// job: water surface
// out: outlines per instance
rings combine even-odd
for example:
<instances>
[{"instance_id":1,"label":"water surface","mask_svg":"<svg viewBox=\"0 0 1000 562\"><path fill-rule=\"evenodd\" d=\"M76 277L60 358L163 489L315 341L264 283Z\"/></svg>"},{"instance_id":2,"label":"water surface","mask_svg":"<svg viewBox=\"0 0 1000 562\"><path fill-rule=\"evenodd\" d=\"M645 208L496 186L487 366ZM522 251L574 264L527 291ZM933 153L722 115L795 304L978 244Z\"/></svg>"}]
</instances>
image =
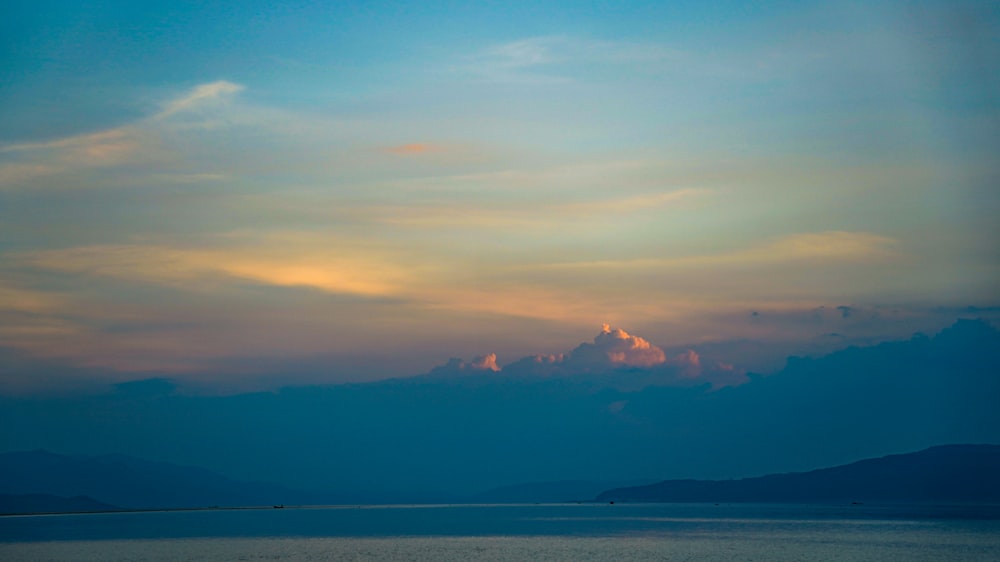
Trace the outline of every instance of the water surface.
<instances>
[{"instance_id":1,"label":"water surface","mask_svg":"<svg viewBox=\"0 0 1000 562\"><path fill-rule=\"evenodd\" d=\"M1000 506L819 506L724 504L574 504L570 505L425 506L366 506L237 510L176 511L0 517L0 559L11 560L643 560L1000 560Z\"/></svg>"}]
</instances>

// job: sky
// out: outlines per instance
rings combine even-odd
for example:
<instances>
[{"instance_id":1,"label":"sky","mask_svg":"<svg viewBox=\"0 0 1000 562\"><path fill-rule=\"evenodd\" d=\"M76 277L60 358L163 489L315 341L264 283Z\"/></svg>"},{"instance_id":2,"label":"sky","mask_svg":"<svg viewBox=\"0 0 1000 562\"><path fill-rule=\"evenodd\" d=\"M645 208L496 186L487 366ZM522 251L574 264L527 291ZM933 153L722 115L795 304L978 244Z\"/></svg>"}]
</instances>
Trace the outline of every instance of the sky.
<instances>
[{"instance_id":1,"label":"sky","mask_svg":"<svg viewBox=\"0 0 1000 562\"><path fill-rule=\"evenodd\" d=\"M717 373L775 369L787 358L939 331L961 317L1000 317L1000 189L1000 11L993 2L588 2L238 2L43 2L6 2L0 22L0 342L0 392L51 391L85 383L164 377L222 390L371 380L472 366L494 370L537 355L566 370L583 341L623 366L695 365Z\"/></svg>"}]
</instances>

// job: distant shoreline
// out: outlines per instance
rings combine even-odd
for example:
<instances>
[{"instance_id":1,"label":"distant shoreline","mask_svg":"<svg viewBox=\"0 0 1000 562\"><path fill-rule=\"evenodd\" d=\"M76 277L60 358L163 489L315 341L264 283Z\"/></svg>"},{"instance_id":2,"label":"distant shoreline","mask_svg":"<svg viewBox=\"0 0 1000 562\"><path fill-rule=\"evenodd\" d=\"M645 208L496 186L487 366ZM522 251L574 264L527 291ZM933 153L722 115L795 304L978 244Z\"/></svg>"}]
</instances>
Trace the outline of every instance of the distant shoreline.
<instances>
[{"instance_id":1,"label":"distant shoreline","mask_svg":"<svg viewBox=\"0 0 1000 562\"><path fill-rule=\"evenodd\" d=\"M618 504L634 506L677 505L708 506L737 506L762 505L775 506L869 508L890 507L925 507L942 508L951 507L960 508L975 507L1000 509L1000 502L929 502L925 501L867 502L818 501L808 502L793 502L785 501L767 502L751 501L745 502L737 501L719 502L703 501L681 502L656 502L623 500L614 502L587 500L586 501L556 502L469 503L384 504L289 505L275 506L221 506L166 508L144 508L79 511L0 513L0 517L36 517L67 515L84 515L187 512L244 511L269 511L283 509L298 510L321 509L401 509L406 508L501 507L550 506L609 506Z\"/></svg>"}]
</instances>

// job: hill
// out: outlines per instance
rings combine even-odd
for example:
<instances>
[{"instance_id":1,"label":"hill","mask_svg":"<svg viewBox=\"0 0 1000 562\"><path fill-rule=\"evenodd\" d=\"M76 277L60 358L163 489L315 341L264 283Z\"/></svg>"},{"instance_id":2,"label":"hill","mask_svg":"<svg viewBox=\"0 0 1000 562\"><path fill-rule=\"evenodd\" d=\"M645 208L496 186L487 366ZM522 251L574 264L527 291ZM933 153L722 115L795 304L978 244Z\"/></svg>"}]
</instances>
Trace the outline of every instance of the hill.
<instances>
[{"instance_id":1,"label":"hill","mask_svg":"<svg viewBox=\"0 0 1000 562\"><path fill-rule=\"evenodd\" d=\"M1000 503L1000 445L947 445L934 447L918 452L864 460L845 465L806 472L779 474L735 480L669 480L645 486L619 488L606 491L597 496L598 501L663 502L774 502L789 503L866 501L928 503Z\"/></svg>"},{"instance_id":2,"label":"hill","mask_svg":"<svg viewBox=\"0 0 1000 562\"><path fill-rule=\"evenodd\" d=\"M13 505L31 506L31 501L37 500L38 506L29 511L93 511L115 506L125 509L258 506L281 504L332 503L335 499L327 495L291 490L275 484L240 482L201 468L149 461L122 455L87 456L81 455L64 455L39 450L24 452L0 453L0 494L6 494ZM85 496L98 504L83 504L77 496ZM60 501L52 497L75 499L76 503ZM14 510L2 504L9 513ZM31 499L32 494L44 496Z\"/></svg>"}]
</instances>

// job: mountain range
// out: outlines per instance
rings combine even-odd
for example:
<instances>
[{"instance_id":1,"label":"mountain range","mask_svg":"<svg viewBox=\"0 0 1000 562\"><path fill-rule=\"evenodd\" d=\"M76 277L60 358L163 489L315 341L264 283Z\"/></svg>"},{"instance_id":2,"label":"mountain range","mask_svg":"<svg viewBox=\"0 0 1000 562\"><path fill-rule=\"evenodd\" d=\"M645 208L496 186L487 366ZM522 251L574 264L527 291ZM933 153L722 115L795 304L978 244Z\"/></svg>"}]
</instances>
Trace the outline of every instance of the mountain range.
<instances>
[{"instance_id":1,"label":"mountain range","mask_svg":"<svg viewBox=\"0 0 1000 562\"><path fill-rule=\"evenodd\" d=\"M819 470L722 481L698 480L670 480L648 485L615 488L592 495L600 483L580 481L536 483L502 487L463 500L474 503L506 503L584 501L613 502L730 502L799 503L849 502L938 503L1000 503L1000 445L944 445L909 454L892 455ZM91 457L32 451L0 454L0 514L105 511L128 509L147 509L329 504L343 502L328 493L297 491L271 484L240 482L203 469L142 460L118 455Z\"/></svg>"},{"instance_id":2,"label":"mountain range","mask_svg":"<svg viewBox=\"0 0 1000 562\"><path fill-rule=\"evenodd\" d=\"M144 509L254 506L282 504L314 504L339 503L340 498L318 492L303 492L268 483L236 481L206 469L145 460L122 455L87 456L81 455L63 455L41 450L0 454L0 512L98 511L112 509Z\"/></svg>"}]
</instances>

